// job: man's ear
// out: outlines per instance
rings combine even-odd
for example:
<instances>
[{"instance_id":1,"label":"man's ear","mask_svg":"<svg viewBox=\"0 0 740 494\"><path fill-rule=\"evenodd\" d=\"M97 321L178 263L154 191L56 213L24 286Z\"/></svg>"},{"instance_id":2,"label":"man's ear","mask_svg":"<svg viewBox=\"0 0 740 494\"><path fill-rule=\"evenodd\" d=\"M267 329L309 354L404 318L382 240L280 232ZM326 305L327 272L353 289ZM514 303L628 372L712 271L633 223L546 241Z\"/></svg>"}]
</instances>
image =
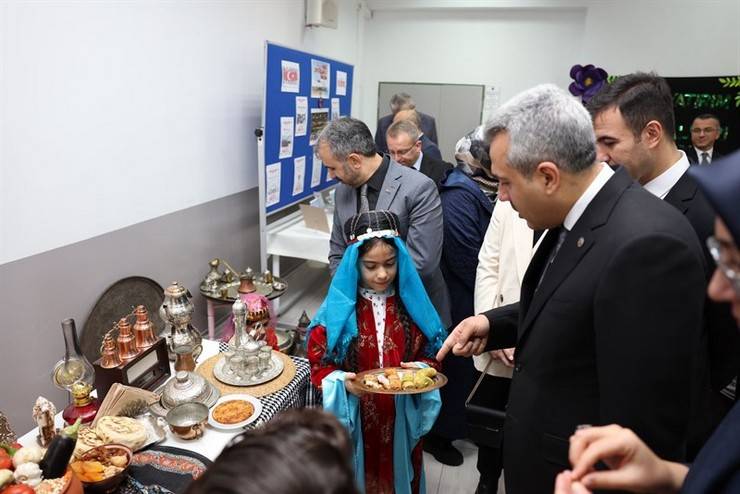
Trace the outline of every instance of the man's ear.
<instances>
[{"instance_id":1,"label":"man's ear","mask_svg":"<svg viewBox=\"0 0 740 494\"><path fill-rule=\"evenodd\" d=\"M347 163L348 163L350 167L356 170L360 168L361 168L362 162L362 156L356 153L350 153L347 158Z\"/></svg>"},{"instance_id":2,"label":"man's ear","mask_svg":"<svg viewBox=\"0 0 740 494\"><path fill-rule=\"evenodd\" d=\"M661 124L656 120L652 120L647 123L642 132L641 139L648 148L654 148L661 142L663 138L663 134L664 130Z\"/></svg>"},{"instance_id":3,"label":"man's ear","mask_svg":"<svg viewBox=\"0 0 740 494\"><path fill-rule=\"evenodd\" d=\"M559 188L561 177L560 171L557 165L552 162L546 161L538 164L534 171L535 179L540 180L546 194L552 194Z\"/></svg>"}]
</instances>

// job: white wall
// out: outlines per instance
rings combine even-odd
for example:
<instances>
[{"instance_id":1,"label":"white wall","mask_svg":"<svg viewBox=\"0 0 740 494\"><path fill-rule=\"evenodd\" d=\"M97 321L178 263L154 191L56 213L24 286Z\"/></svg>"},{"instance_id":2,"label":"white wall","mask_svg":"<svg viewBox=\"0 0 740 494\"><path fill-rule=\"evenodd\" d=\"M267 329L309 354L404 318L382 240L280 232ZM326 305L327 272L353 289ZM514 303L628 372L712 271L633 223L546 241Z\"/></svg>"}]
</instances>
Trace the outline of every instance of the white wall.
<instances>
[{"instance_id":1,"label":"white wall","mask_svg":"<svg viewBox=\"0 0 740 494\"><path fill-rule=\"evenodd\" d=\"M534 1L524 2L535 8L512 9L513 2L396 1L371 0L372 18L366 25L363 60L363 91L359 115L367 122L376 122L378 81L487 84L499 88L501 103L522 90L543 82L552 82L564 88L571 82L568 72L573 64L595 63L613 74L622 74L638 70L654 70L665 76L740 74L740 0L606 0L559 2ZM476 4L479 8L459 8L463 4Z\"/></svg>"},{"instance_id":2,"label":"white wall","mask_svg":"<svg viewBox=\"0 0 740 494\"><path fill-rule=\"evenodd\" d=\"M72 243L257 186L256 147L252 130L260 125L264 75L263 56L265 39L356 64L360 38L356 0L341 1L338 30L304 28L304 0L201 1L197 2L136 0L121 2L7 0L0 3L0 264Z\"/></svg>"}]
</instances>

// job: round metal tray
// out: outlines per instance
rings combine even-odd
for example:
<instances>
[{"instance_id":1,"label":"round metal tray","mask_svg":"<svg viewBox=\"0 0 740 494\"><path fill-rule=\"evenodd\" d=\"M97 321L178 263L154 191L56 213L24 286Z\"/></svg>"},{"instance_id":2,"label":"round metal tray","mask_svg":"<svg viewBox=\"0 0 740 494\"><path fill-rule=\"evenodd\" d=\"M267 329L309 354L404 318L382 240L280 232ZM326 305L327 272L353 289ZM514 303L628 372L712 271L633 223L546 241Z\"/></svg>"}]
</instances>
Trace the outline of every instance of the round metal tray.
<instances>
[{"instance_id":1,"label":"round metal tray","mask_svg":"<svg viewBox=\"0 0 740 494\"><path fill-rule=\"evenodd\" d=\"M267 284L260 280L255 280L254 283L257 293L266 297L271 300L279 297L287 291L288 287L287 283L283 278L275 277L273 284ZM222 296L221 293L216 293L200 290L201 295L218 302L234 302L239 295L238 288L240 284L239 279L227 285L221 285L221 288L226 288L226 297ZM280 286L280 290L276 289L275 285Z\"/></svg>"},{"instance_id":2,"label":"round metal tray","mask_svg":"<svg viewBox=\"0 0 740 494\"><path fill-rule=\"evenodd\" d=\"M269 381L279 376L283 372L284 364L280 357L273 353L271 357L270 366L268 370L257 376L245 381L241 380L237 380L232 376L227 375L224 371L225 358L220 358L214 367L213 372L216 379L228 385L244 387L259 385Z\"/></svg>"}]
</instances>

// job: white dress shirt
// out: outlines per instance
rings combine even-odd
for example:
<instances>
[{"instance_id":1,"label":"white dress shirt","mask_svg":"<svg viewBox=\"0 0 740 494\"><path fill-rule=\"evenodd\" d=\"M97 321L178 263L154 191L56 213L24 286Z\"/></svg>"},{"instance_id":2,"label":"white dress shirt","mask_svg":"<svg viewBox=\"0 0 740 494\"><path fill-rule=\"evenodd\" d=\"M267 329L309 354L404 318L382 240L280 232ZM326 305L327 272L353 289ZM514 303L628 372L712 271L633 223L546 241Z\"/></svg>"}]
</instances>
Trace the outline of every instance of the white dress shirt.
<instances>
[{"instance_id":1,"label":"white dress shirt","mask_svg":"<svg viewBox=\"0 0 740 494\"><path fill-rule=\"evenodd\" d=\"M660 199L664 199L665 197L689 168L690 164L686 155L682 150L679 150L681 156L679 160L661 174L649 182L644 185L645 189Z\"/></svg>"},{"instance_id":2,"label":"white dress shirt","mask_svg":"<svg viewBox=\"0 0 740 494\"><path fill-rule=\"evenodd\" d=\"M707 150L701 150L695 147L694 147L697 157L698 162L696 163L701 164L702 160L702 154L705 153L708 155L707 158L707 162L710 163L712 162L713 148L711 148Z\"/></svg>"},{"instance_id":3,"label":"white dress shirt","mask_svg":"<svg viewBox=\"0 0 740 494\"><path fill-rule=\"evenodd\" d=\"M413 168L417 170L418 171L420 171L421 162L423 158L423 152L420 152L420 153L416 161L413 165Z\"/></svg>"},{"instance_id":4,"label":"white dress shirt","mask_svg":"<svg viewBox=\"0 0 740 494\"><path fill-rule=\"evenodd\" d=\"M590 203L612 176L614 172L605 162L599 165L602 167L599 173L580 197L574 204L564 219L563 225L567 231L571 231Z\"/></svg>"},{"instance_id":5,"label":"white dress shirt","mask_svg":"<svg viewBox=\"0 0 740 494\"><path fill-rule=\"evenodd\" d=\"M371 302L372 306L375 325L380 367L383 367L383 354L386 313L386 305L387 297L394 294L394 289L391 287L387 290L383 292L378 292L368 288L360 287L359 291L362 297Z\"/></svg>"}]
</instances>

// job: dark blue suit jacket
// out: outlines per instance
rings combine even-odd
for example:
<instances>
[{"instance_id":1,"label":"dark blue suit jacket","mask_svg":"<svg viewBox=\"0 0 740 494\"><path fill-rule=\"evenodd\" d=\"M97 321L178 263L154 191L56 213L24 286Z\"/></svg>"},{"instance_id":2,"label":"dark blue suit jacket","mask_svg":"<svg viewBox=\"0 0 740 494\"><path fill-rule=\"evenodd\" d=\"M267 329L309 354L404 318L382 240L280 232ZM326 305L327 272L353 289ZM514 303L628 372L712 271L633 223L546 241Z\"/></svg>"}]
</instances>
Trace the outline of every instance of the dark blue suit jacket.
<instances>
[{"instance_id":1,"label":"dark blue suit jacket","mask_svg":"<svg viewBox=\"0 0 740 494\"><path fill-rule=\"evenodd\" d=\"M740 493L740 403L736 403L733 408L702 449L694 462L691 466L681 491L685 494L728 493Z\"/></svg>"}]
</instances>

